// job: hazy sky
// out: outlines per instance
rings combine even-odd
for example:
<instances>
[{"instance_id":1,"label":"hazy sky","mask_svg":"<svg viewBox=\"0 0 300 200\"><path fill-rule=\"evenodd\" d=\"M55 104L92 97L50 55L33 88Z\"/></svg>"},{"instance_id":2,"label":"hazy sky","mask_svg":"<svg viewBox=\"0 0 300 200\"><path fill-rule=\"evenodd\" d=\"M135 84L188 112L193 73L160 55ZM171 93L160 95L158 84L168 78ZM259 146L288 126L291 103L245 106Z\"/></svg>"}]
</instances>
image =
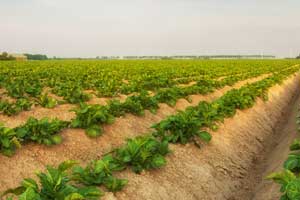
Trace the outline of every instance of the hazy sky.
<instances>
[{"instance_id":1,"label":"hazy sky","mask_svg":"<svg viewBox=\"0 0 300 200\"><path fill-rule=\"evenodd\" d=\"M42 53L52 56L79 57L90 57L106 55L154 55L211 54L247 54L262 53L280 56L294 56L300 53L300 0L104 0L0 0L0 51Z\"/></svg>"}]
</instances>

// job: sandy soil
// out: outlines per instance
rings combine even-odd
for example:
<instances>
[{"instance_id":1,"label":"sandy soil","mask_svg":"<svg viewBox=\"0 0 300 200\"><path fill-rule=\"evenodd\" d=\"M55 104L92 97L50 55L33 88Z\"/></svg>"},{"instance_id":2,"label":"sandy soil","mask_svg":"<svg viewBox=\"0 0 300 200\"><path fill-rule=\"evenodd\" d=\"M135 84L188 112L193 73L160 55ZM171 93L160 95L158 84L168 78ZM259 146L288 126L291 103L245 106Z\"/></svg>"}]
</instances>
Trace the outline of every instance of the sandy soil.
<instances>
[{"instance_id":1,"label":"sandy soil","mask_svg":"<svg viewBox=\"0 0 300 200\"><path fill-rule=\"evenodd\" d=\"M107 193L105 199L194 199L236 199L231 196L242 188L242 184L247 176L257 157L262 152L264 143L273 134L278 120L291 101L294 93L298 92L299 76L290 78L280 86L274 86L269 93L270 98L268 102L258 100L255 106L251 109L240 111L231 119L226 119L218 131L213 133L213 141L199 150L193 145L172 145L173 154L168 157L168 165L161 169L143 173L142 175L137 175L129 171L119 174L129 179L129 185L121 192L115 194ZM43 170L45 164L56 164L67 159L76 159L84 163L88 160L98 158L115 146L122 144L125 138L135 136L150 131L149 127L167 116L176 112L176 109L183 109L198 102L202 100L212 100L222 95L233 87L227 87L206 97L193 95L191 104L184 100L178 102L174 109L162 103L156 116L147 111L145 117L138 117L130 115L117 119L115 123L104 127L104 135L96 139L91 139L85 136L84 131L80 129L67 129L62 134L65 140L62 144L50 148L40 145L30 144L26 145L11 158L0 155L0 191L18 185L19 181L25 177L32 177L35 170ZM240 87L248 81L244 81L234 85L234 89ZM263 78L252 79L253 82Z\"/></svg>"}]
</instances>

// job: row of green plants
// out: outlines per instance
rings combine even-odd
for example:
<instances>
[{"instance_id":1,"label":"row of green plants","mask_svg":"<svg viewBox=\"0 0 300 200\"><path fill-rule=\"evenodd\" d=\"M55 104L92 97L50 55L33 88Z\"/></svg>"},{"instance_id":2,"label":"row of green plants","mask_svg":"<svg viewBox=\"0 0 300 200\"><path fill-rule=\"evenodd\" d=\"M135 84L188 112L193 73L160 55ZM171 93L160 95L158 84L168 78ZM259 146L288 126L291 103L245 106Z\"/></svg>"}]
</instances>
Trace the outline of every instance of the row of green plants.
<instances>
[{"instance_id":1,"label":"row of green plants","mask_svg":"<svg viewBox=\"0 0 300 200\"><path fill-rule=\"evenodd\" d=\"M267 100L267 92L270 87L280 82L289 75L299 70L297 69L291 69L274 74L274 75L257 82L243 86L239 89L233 89L218 99L210 103L203 101L196 106L192 107L188 107L185 111L179 112L152 126L155 129L154 136L158 137L162 140L166 140L173 143L178 143L185 144L188 142L193 142L200 147L201 143L197 140L199 139L207 142L211 140L211 134L206 129L217 130L218 128L218 124L226 118L234 116L237 109L246 109L253 106L257 97Z\"/></svg>"},{"instance_id":2,"label":"row of green plants","mask_svg":"<svg viewBox=\"0 0 300 200\"><path fill-rule=\"evenodd\" d=\"M72 110L76 113L76 117L72 122L72 127L79 128L84 128L89 136L93 137L101 135L102 133L101 125L114 123L114 117L119 117L129 113L140 116L144 115L144 110L149 110L154 113L159 107L158 103L163 102L165 98L170 100L170 96L162 98L159 93L151 97L147 92L143 92L137 95L129 96L123 104L117 100L109 100L107 106L95 105L89 105L82 103L79 108ZM255 90L257 86L255 84L254 88L246 87L248 89L242 90L244 95L249 95L246 97L238 97L239 93L239 90L232 90L218 101L217 101L212 104L205 102L201 102L198 106L202 113L195 113L197 108L193 107L185 112L180 112L178 115L180 119L175 119L179 121L190 121L192 124L194 117L188 117L196 114L196 118L211 118L211 120L218 119L222 119L228 116L228 112L232 112L234 114L236 108L246 108L246 103L254 103L254 97L259 92L265 92L264 88L268 88L270 86L264 80L265 86L259 86L258 92ZM287 74L297 71L299 67L295 67L287 70L283 70L279 73L275 73L270 79L263 79L276 82L275 77L279 77L281 73L282 79ZM204 82L208 87L213 88L221 87L225 84L227 84L229 80L233 83L241 79L237 78L233 81L232 79L223 80L226 83L220 84L220 82L210 81L212 82ZM217 128L216 123L208 122L203 123L208 127L215 129ZM206 133L201 132L199 136L208 137ZM176 95L176 99L180 97L180 95ZM185 90L179 91L184 94ZM188 125L189 129L194 126ZM210 116L214 114L216 116Z\"/></svg>"},{"instance_id":3,"label":"row of green plants","mask_svg":"<svg viewBox=\"0 0 300 200\"><path fill-rule=\"evenodd\" d=\"M232 85L238 81L257 76L262 73L255 72L234 76L226 77L220 81L216 81L207 79L201 79L197 81L197 84L187 87L182 88L182 87L175 86L168 88L158 90L156 95L151 100L154 107L151 111L155 111L156 107L158 102L162 103L166 103L171 106L174 106L179 98L186 98L188 101L188 96L194 94L206 94L212 92L216 89L223 87L227 85ZM41 93L42 89L40 84L36 85L26 84L19 88L17 83L10 83L9 88L19 89L19 93L12 89L8 90L8 94L13 97L18 98L16 102L0 101L0 110L4 114L9 116L17 114L25 110L29 110L33 104L37 104L47 108L52 108L59 104L57 100L53 98L48 96L47 93ZM54 88L53 91L56 94L64 97L65 102L72 103L80 103L84 102L88 100L92 97L91 95L83 92L80 86L76 86L65 83L62 83ZM143 109L140 104L134 100L142 98L151 98L146 96L148 91L144 90L140 91L140 95L136 96L129 97L127 102L129 106L128 110L139 115L143 114ZM33 91L32 86L38 88L36 93L29 93L34 97L32 101L28 97L24 98L24 94L27 90L29 91ZM118 104L117 99L110 104ZM131 106L131 104L136 104L136 106ZM15 93L11 92L14 91Z\"/></svg>"},{"instance_id":4,"label":"row of green plants","mask_svg":"<svg viewBox=\"0 0 300 200\"><path fill-rule=\"evenodd\" d=\"M212 89L208 86L205 86L202 80L209 81L222 76L229 76L228 79L233 79L250 74L263 74L272 72L287 68L298 62L290 60L262 61L246 61L242 60L228 61L180 61L175 61L72 61L44 61L24 62L20 63L16 62L0 62L0 86L6 89L8 95L13 98L20 99L40 98L45 87L51 88L51 92L63 97L66 102L73 103L77 103L84 102L91 98L91 95L83 91L92 89L99 97L114 97L121 93L126 94L150 90L160 93L157 98L170 104L174 104L174 99L187 96L187 94L206 93ZM190 88L184 89L186 91L181 93L181 89L176 85L179 83L185 83L192 80L200 83ZM185 79L178 79L183 77Z\"/></svg>"},{"instance_id":5,"label":"row of green plants","mask_svg":"<svg viewBox=\"0 0 300 200\"><path fill-rule=\"evenodd\" d=\"M166 164L165 156L169 153L168 143L159 141L151 136L143 136L127 140L126 144L112 151L99 160L93 160L84 167L80 166L78 162L69 160L62 163L57 167L49 166L46 167L46 172L38 172L37 175L38 182L36 179L28 178L24 179L19 187L8 190L2 193L0 197L6 196L6 200L12 200L14 196L18 196L18 199L23 200L81 200L88 200L99 199L103 194L99 187L102 186L108 191L115 192L122 190L127 184L129 180L117 178L114 173L118 171L122 171L128 168L136 173L140 173L144 170L158 169Z\"/></svg>"},{"instance_id":6,"label":"row of green plants","mask_svg":"<svg viewBox=\"0 0 300 200\"><path fill-rule=\"evenodd\" d=\"M169 142L185 144L188 142L193 142L198 146L200 146L198 139L208 142L211 140L211 135L202 128L208 127L214 130L217 129L217 122L223 121L227 117L232 117L235 113L237 109L244 109L252 107L257 97L267 100L267 90L275 84L279 83L287 76L295 72L295 69L279 73L255 83L249 84L240 88L229 91L225 95L211 103L201 102L196 107L190 107L185 110L167 118L152 126L155 130L152 136L145 136L128 139L125 145L115 149L104 156L99 160L93 160L87 166L83 167L72 161L65 161L56 168L48 165L46 173L37 173L39 182L32 179L24 179L19 187L5 191L2 195L10 199L14 198L10 194L16 195L21 199L55 199L59 200L78 199L99 199L103 193L97 186L104 186L106 190L114 192L119 191L127 184L128 180L116 178L114 172L130 168L136 173L140 173L144 170L158 169L166 164L165 156L170 153L168 146ZM299 164L299 160L293 157L288 160L285 164L290 171L296 171L300 169ZM293 150L300 150L300 141L295 141L291 148ZM274 175L270 178L278 179L278 175ZM289 178L297 182L289 173ZM295 193L295 188L291 187L291 191Z\"/></svg>"},{"instance_id":7,"label":"row of green plants","mask_svg":"<svg viewBox=\"0 0 300 200\"><path fill-rule=\"evenodd\" d=\"M281 194L280 200L296 200L300 199L300 145L300 140L295 138L289 148L290 152L287 159L286 160L283 165L283 170L279 172L276 172L271 174L266 178L272 180L280 185L280 191L282 195ZM296 118L297 130L299 133L300 131L300 114L298 114Z\"/></svg>"},{"instance_id":8,"label":"row of green plants","mask_svg":"<svg viewBox=\"0 0 300 200\"><path fill-rule=\"evenodd\" d=\"M59 101L54 98L50 97L47 93L44 93L33 99L25 98L19 98L15 101L4 100L0 100L0 112L3 112L1 113L8 116L12 116L17 114L23 111L27 111L31 109L33 105L39 105L46 108L53 108L60 103L64 103Z\"/></svg>"},{"instance_id":9,"label":"row of green plants","mask_svg":"<svg viewBox=\"0 0 300 200\"><path fill-rule=\"evenodd\" d=\"M40 120L30 117L25 124L22 125L15 128L10 128L0 125L0 152L7 156L12 156L15 152L17 148L20 148L23 143L34 142L40 144L50 145L59 144L62 142L62 137L58 133L63 129L69 127L69 122L63 121L57 119L49 120L48 118L44 118Z\"/></svg>"},{"instance_id":10,"label":"row of green plants","mask_svg":"<svg viewBox=\"0 0 300 200\"><path fill-rule=\"evenodd\" d=\"M215 89L226 85L229 81L223 81L219 83L207 80L200 80L196 85L184 88L176 87L164 89L160 89L153 100L156 105L156 101L167 103L170 105L174 106L177 100L192 94L205 94L211 92ZM57 100L47 95L47 93L38 93L34 98L15 96L19 98L14 102L10 102L7 100L0 100L0 111L4 114L10 116L15 115L23 111L30 110L33 104L41 105L42 107L51 108L55 107L58 103ZM61 84L59 88L54 88L53 92L60 96L64 97L65 102L72 103L82 103L88 100L92 97L91 94L85 94L79 86L73 86L71 87L67 84ZM137 98L142 98L146 96L147 91L140 91L140 95L138 96L129 97L127 103L130 104L137 104L137 107L131 106L129 109L139 115L143 114L143 108L134 100ZM231 77L231 82L241 80L235 77ZM116 99L112 104L118 103ZM243 78L248 78L248 76ZM136 108L136 111L133 109Z\"/></svg>"},{"instance_id":11,"label":"row of green plants","mask_svg":"<svg viewBox=\"0 0 300 200\"><path fill-rule=\"evenodd\" d=\"M211 140L211 135L204 128L209 128L215 131L218 127L217 123L222 121L224 118L234 116L236 109L243 109L251 107L254 103L257 96L265 98L266 92L269 87L286 77L289 74L293 73L299 69L293 67L291 69L277 73L270 77L263 80L243 87L239 89L234 89L228 92L217 100L211 103L201 102L195 107L190 107L183 111L164 120L159 123L151 126L156 130L153 135L169 142L179 142L184 144L192 140L196 144L200 147L200 142L196 140L194 136L198 136L201 140L208 142ZM23 142L31 141L41 143L48 145L60 143L62 139L57 135L52 135L67 127L80 128L85 128L87 136L94 137L99 137L103 132L102 125L106 124L110 124L114 122L115 117L119 117L128 112L137 115L143 115L145 109L155 111L158 107L158 101L146 92L138 95L128 97L124 103L114 100L109 102L107 106L97 105L80 104L80 107L73 110L77 116L70 122L63 122L56 119L49 123L47 118L40 120L30 118L25 125L34 126L46 124L45 129L35 134L38 139L30 137L25 137L26 134L22 134L19 127L15 128L13 132L7 135L4 132L1 136L8 139L9 143L2 143L0 150L6 155L11 155L19 145L15 141ZM51 124L58 129L53 132L51 129ZM57 123L63 124L63 126L58 126ZM35 124L31 122L35 120Z\"/></svg>"}]
</instances>

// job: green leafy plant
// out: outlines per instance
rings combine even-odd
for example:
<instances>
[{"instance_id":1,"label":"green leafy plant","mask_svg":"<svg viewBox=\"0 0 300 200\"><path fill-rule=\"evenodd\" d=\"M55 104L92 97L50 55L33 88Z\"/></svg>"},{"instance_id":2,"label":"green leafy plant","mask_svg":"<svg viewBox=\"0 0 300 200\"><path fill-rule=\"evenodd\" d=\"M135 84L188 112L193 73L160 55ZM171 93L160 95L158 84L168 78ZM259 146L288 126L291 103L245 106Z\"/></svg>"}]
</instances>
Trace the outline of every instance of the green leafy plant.
<instances>
[{"instance_id":1,"label":"green leafy plant","mask_svg":"<svg viewBox=\"0 0 300 200\"><path fill-rule=\"evenodd\" d=\"M36 97L41 94L42 88L42 87L39 81L40 80L29 79L31 78L20 77L20 78L12 80L9 80L7 84L5 84L5 87L9 96L16 98L24 98L26 94L27 94L31 96Z\"/></svg>"},{"instance_id":2,"label":"green leafy plant","mask_svg":"<svg viewBox=\"0 0 300 200\"><path fill-rule=\"evenodd\" d=\"M36 142L40 144L44 144L48 145L59 144L62 142L62 137L58 134L60 131L68 126L68 122L62 121L57 119L53 119L51 122L48 118L44 118L40 120L30 117L25 124L19 127L15 128L15 130L18 136L18 138L22 138L22 140L27 141L31 141Z\"/></svg>"},{"instance_id":3,"label":"green leafy plant","mask_svg":"<svg viewBox=\"0 0 300 200\"><path fill-rule=\"evenodd\" d=\"M78 166L74 167L73 172L73 179L85 185L103 185L110 191L115 192L120 190L126 185L128 181L123 179L118 179L114 177L113 178L112 172L114 171L118 171L122 169L124 169L124 167L119 165L113 158L112 156L108 155L106 156L100 160L96 160L92 161L84 168L80 166Z\"/></svg>"},{"instance_id":4,"label":"green leafy plant","mask_svg":"<svg viewBox=\"0 0 300 200\"><path fill-rule=\"evenodd\" d=\"M127 97L125 102L122 105L123 108L125 112L132 113L138 115L144 115L144 110L147 109L151 111L153 113L155 113L158 108L158 103L156 99L149 96L148 92L144 91L142 91L139 95L135 95Z\"/></svg>"},{"instance_id":5,"label":"green leafy plant","mask_svg":"<svg viewBox=\"0 0 300 200\"><path fill-rule=\"evenodd\" d=\"M124 116L125 114L126 113L123 105L119 100L114 99L109 101L108 102L107 106L110 114L116 117Z\"/></svg>"},{"instance_id":6,"label":"green leafy plant","mask_svg":"<svg viewBox=\"0 0 300 200\"><path fill-rule=\"evenodd\" d=\"M128 139L126 144L122 147L115 150L113 154L113 158L122 166L127 166L131 167L134 172L139 173L145 169L152 169L159 168L165 165L166 163L164 156L168 154L169 152L168 146L168 142L166 141L161 142L157 140L151 136L146 136L142 137L137 137L133 139Z\"/></svg>"},{"instance_id":7,"label":"green leafy plant","mask_svg":"<svg viewBox=\"0 0 300 200\"><path fill-rule=\"evenodd\" d=\"M74 82L69 82L63 83L60 82L54 87L53 92L60 96L63 96L64 100L65 100L70 103L81 103L86 101L90 99L91 97L91 95L83 92L83 88L81 87L79 83L78 83L74 85Z\"/></svg>"},{"instance_id":8,"label":"green leafy plant","mask_svg":"<svg viewBox=\"0 0 300 200\"><path fill-rule=\"evenodd\" d=\"M108 108L104 106L98 105L88 105L84 103L81 103L79 108L73 110L76 114L76 118L72 120L71 125L72 127L77 128L85 128L86 130L87 135L91 137L96 137L102 134L102 128L99 126L102 124L109 124L113 122L114 121L114 117L110 114Z\"/></svg>"},{"instance_id":9,"label":"green leafy plant","mask_svg":"<svg viewBox=\"0 0 300 200\"><path fill-rule=\"evenodd\" d=\"M208 143L211 139L211 135L208 132L200 130L200 128L202 124L194 115L193 111L191 110L188 112L179 112L178 114L171 116L164 120L152 126L156 130L153 134L153 135L169 142L176 143L186 144L187 142L194 141L197 146L199 146L199 145L195 139L195 137L197 137Z\"/></svg>"},{"instance_id":10,"label":"green leafy plant","mask_svg":"<svg viewBox=\"0 0 300 200\"><path fill-rule=\"evenodd\" d=\"M185 96L184 93L182 89L178 87L174 87L170 88L166 88L160 89L156 92L155 98L158 102L165 103L172 107L175 106L178 99Z\"/></svg>"},{"instance_id":11,"label":"green leafy plant","mask_svg":"<svg viewBox=\"0 0 300 200\"><path fill-rule=\"evenodd\" d=\"M1 153L2 153L7 156L12 156L17 148L19 148L21 145L17 137L16 133L13 129L7 128L2 125L0 125L0 149Z\"/></svg>"},{"instance_id":12,"label":"green leafy plant","mask_svg":"<svg viewBox=\"0 0 300 200\"><path fill-rule=\"evenodd\" d=\"M273 180L277 183L281 185L281 187L280 192L283 193L280 199L283 200L296 200L300 199L300 181L299 177L295 177L297 176L292 172L288 170L284 170L284 171L278 173L274 173L268 176L267 179L269 179Z\"/></svg>"},{"instance_id":13,"label":"green leafy plant","mask_svg":"<svg viewBox=\"0 0 300 200\"><path fill-rule=\"evenodd\" d=\"M59 102L55 99L51 97L50 98L46 92L45 94L43 94L39 97L37 101L38 101L39 105L41 105L43 107L47 108L51 108L55 107L58 103Z\"/></svg>"},{"instance_id":14,"label":"green leafy plant","mask_svg":"<svg viewBox=\"0 0 300 200\"><path fill-rule=\"evenodd\" d=\"M31 179L24 179L21 184L21 186L14 189L10 189L4 192L1 196L4 196L12 193L13 194L19 196L19 199L34 200L54 200L93 200L100 199L98 198L104 194L100 190L94 187L85 187L73 185L71 182L71 179L68 170L72 168L77 162L73 161L65 161L56 168L51 166L47 166L47 172L45 173L41 172L37 173L39 180L39 185L35 180Z\"/></svg>"},{"instance_id":15,"label":"green leafy plant","mask_svg":"<svg viewBox=\"0 0 300 200\"><path fill-rule=\"evenodd\" d=\"M300 172L300 153L290 153L288 156L287 160L284 163L284 168L289 170L293 172Z\"/></svg>"},{"instance_id":16,"label":"green leafy plant","mask_svg":"<svg viewBox=\"0 0 300 200\"><path fill-rule=\"evenodd\" d=\"M1 101L0 104L0 111L1 111L5 114L9 116L17 114L24 110L29 110L31 108L32 104L29 99L25 98L20 98L14 103L10 103L7 101Z\"/></svg>"}]
</instances>

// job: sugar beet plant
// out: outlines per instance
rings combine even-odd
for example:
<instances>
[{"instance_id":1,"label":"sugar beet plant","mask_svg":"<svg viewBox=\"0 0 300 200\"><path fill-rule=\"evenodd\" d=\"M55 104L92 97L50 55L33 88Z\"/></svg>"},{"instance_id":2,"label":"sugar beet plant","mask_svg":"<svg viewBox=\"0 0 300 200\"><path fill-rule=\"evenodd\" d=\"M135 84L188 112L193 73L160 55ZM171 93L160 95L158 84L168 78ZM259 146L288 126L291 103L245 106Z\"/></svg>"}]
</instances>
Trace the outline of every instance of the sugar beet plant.
<instances>
[{"instance_id":1,"label":"sugar beet plant","mask_svg":"<svg viewBox=\"0 0 300 200\"><path fill-rule=\"evenodd\" d=\"M300 141L296 139L297 140L294 140L290 147L291 152L288 156L287 160L284 163L284 170L280 172L276 172L271 174L266 179L270 179L281 185L280 193L281 192L282 193L281 200L296 200L300 199L300 179L299 175L300 171Z\"/></svg>"},{"instance_id":2,"label":"sugar beet plant","mask_svg":"<svg viewBox=\"0 0 300 200\"><path fill-rule=\"evenodd\" d=\"M139 173L143 170L154 169L159 168L165 165L166 161L164 157L169 153L168 142L166 141L160 141L150 136L146 136L142 137L137 137L133 139L128 139L126 145L120 148L115 149L113 153L114 158L120 166L124 168L128 165L134 172Z\"/></svg>"},{"instance_id":3,"label":"sugar beet plant","mask_svg":"<svg viewBox=\"0 0 300 200\"><path fill-rule=\"evenodd\" d=\"M38 99L37 100L38 104L42 106L43 107L47 108L51 108L55 107L58 103L59 102L55 99L51 97L46 93L41 95L40 95Z\"/></svg>"},{"instance_id":4,"label":"sugar beet plant","mask_svg":"<svg viewBox=\"0 0 300 200\"><path fill-rule=\"evenodd\" d=\"M4 114L10 116L17 114L24 110L30 110L32 103L29 99L25 98L18 98L15 103L11 103L7 101L0 101L0 111Z\"/></svg>"},{"instance_id":5,"label":"sugar beet plant","mask_svg":"<svg viewBox=\"0 0 300 200\"><path fill-rule=\"evenodd\" d=\"M62 137L58 133L69 125L69 122L62 121L57 119L49 120L48 118L44 118L40 120L33 118L29 118L26 123L13 129L5 127L2 124L0 127L0 149L1 153L7 156L12 156L17 148L20 148L22 143L31 142L35 142L40 144L51 145L60 144L62 141Z\"/></svg>"},{"instance_id":6,"label":"sugar beet plant","mask_svg":"<svg viewBox=\"0 0 300 200\"><path fill-rule=\"evenodd\" d=\"M162 121L159 123L154 125L153 128L155 128L156 132L154 132L154 136L161 138L162 141L166 141L168 142L185 144L191 141L192 141L199 146L198 141L194 138L199 138L207 142L211 141L211 136L208 132L201 130L200 131L201 125L202 125L200 120L194 116L193 110L192 110L184 112L180 112L177 114L167 118L167 119Z\"/></svg>"},{"instance_id":7,"label":"sugar beet plant","mask_svg":"<svg viewBox=\"0 0 300 200\"><path fill-rule=\"evenodd\" d=\"M23 141L32 141L41 144L49 145L60 144L62 141L62 137L58 134L62 129L67 127L69 123L67 122L56 119L50 120L48 118L44 118L40 120L30 117L25 124L14 129L18 137L19 138Z\"/></svg>"},{"instance_id":8,"label":"sugar beet plant","mask_svg":"<svg viewBox=\"0 0 300 200\"><path fill-rule=\"evenodd\" d=\"M6 200L12 200L15 195L21 200L95 200L100 198L103 194L98 188L94 187L90 187L75 185L72 181L69 171L77 162L71 161L65 161L56 168L52 166L47 166L47 172L45 173L40 172L36 174L38 175L39 183L32 179L24 179L19 187L5 191L1 196L8 196Z\"/></svg>"},{"instance_id":9,"label":"sugar beet plant","mask_svg":"<svg viewBox=\"0 0 300 200\"><path fill-rule=\"evenodd\" d=\"M122 166L110 155L107 155L100 160L94 160L92 161L84 168L80 166L75 166L73 170L73 174L72 178L79 183L89 186L96 185L101 186L99 185L103 185L110 191L115 192L120 190L126 185L128 181L124 179L119 179L115 177L111 174L115 171L119 171L125 168Z\"/></svg>"},{"instance_id":10,"label":"sugar beet plant","mask_svg":"<svg viewBox=\"0 0 300 200\"><path fill-rule=\"evenodd\" d=\"M71 125L72 127L77 128L85 128L86 130L87 135L91 137L96 137L102 134L102 129L100 125L103 124L109 124L113 122L114 121L114 117L110 114L108 108L104 106L98 105L88 105L84 103L81 103L79 108L73 110L76 114L76 118L72 120Z\"/></svg>"},{"instance_id":11,"label":"sugar beet plant","mask_svg":"<svg viewBox=\"0 0 300 200\"><path fill-rule=\"evenodd\" d=\"M5 127L2 125L0 125L0 149L1 153L7 156L11 156L14 154L15 150L21 146L20 141L18 140L16 132L12 129Z\"/></svg>"},{"instance_id":12,"label":"sugar beet plant","mask_svg":"<svg viewBox=\"0 0 300 200\"><path fill-rule=\"evenodd\" d=\"M103 193L94 186L104 186L110 191L115 192L120 191L123 187L127 185L128 180L116 178L113 174L113 172L123 170L130 166L134 172L139 173L143 170L147 170L160 168L166 164L165 156L169 153L168 144L167 142L161 142L150 136L143 136L129 139L125 145L112 151L106 155L100 160L93 160L85 167L81 167L74 161L66 161L62 163L56 168L52 166L47 166L47 173L36 173L39 179L39 183L32 179L24 179L19 187L13 189L9 189L2 193L0 197L7 197L7 200L11 200L14 196L18 196L22 200L76 200L88 200L99 199Z\"/></svg>"},{"instance_id":13,"label":"sugar beet plant","mask_svg":"<svg viewBox=\"0 0 300 200\"><path fill-rule=\"evenodd\" d=\"M149 96L148 92L144 91L143 90L140 94L127 97L125 102L121 105L121 109L125 112L130 113L137 115L144 115L144 111L145 109L149 110L153 113L155 113L158 108L158 101L154 98Z\"/></svg>"}]
</instances>

